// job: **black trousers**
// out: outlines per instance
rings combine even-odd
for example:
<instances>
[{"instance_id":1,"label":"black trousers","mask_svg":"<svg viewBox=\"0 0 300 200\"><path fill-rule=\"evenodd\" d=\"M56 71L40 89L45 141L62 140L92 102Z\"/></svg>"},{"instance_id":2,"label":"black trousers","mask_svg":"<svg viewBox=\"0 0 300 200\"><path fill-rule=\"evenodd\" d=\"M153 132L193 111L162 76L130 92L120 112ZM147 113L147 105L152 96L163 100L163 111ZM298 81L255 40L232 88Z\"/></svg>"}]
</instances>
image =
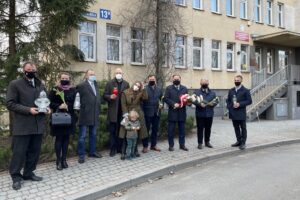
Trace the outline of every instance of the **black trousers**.
<instances>
[{"instance_id":1,"label":"black trousers","mask_svg":"<svg viewBox=\"0 0 300 200\"><path fill-rule=\"evenodd\" d=\"M68 134L57 134L55 140L55 149L57 160L66 160L68 150L69 140L70 135Z\"/></svg>"},{"instance_id":2,"label":"black trousers","mask_svg":"<svg viewBox=\"0 0 300 200\"><path fill-rule=\"evenodd\" d=\"M204 135L204 139L205 143L206 143L210 142L211 130L212 125L213 121L213 117L209 117L205 118L201 117L196 117L197 129L198 144L203 144L203 137Z\"/></svg>"},{"instance_id":3,"label":"black trousers","mask_svg":"<svg viewBox=\"0 0 300 200\"><path fill-rule=\"evenodd\" d=\"M109 124L110 140L110 149L118 152L121 152L122 141L120 140L118 136L120 128L120 123L119 121L117 122L110 122Z\"/></svg>"},{"instance_id":4,"label":"black trousers","mask_svg":"<svg viewBox=\"0 0 300 200\"><path fill-rule=\"evenodd\" d=\"M246 120L232 120L236 136L237 142L239 142L241 144L245 144L247 139L247 133L246 124Z\"/></svg>"},{"instance_id":5,"label":"black trousers","mask_svg":"<svg viewBox=\"0 0 300 200\"><path fill-rule=\"evenodd\" d=\"M42 139L43 135L41 134L35 134L33 135L32 135L13 136L12 145L12 149L13 153L9 169L9 172L12 178L13 182L22 180L21 170L24 166L23 175L25 177L29 177L33 175L33 172L36 168L38 162L41 149Z\"/></svg>"}]
</instances>

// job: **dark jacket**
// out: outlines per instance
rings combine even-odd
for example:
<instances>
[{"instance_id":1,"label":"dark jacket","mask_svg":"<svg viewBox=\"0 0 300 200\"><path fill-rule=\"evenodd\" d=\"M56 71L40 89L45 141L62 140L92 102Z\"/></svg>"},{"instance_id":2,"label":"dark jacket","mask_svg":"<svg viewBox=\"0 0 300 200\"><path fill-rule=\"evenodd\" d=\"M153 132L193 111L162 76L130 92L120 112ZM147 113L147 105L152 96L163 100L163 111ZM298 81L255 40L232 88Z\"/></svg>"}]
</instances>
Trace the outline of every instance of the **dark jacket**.
<instances>
[{"instance_id":1,"label":"dark jacket","mask_svg":"<svg viewBox=\"0 0 300 200\"><path fill-rule=\"evenodd\" d=\"M235 88L235 87L229 90L227 100L227 107L229 111L229 118L233 120L246 120L246 106L252 104L252 99L249 90L243 86L241 86L241 87L236 93ZM233 96L236 95L237 101L240 105L240 107L238 108L234 108L233 105Z\"/></svg>"},{"instance_id":2,"label":"dark jacket","mask_svg":"<svg viewBox=\"0 0 300 200\"><path fill-rule=\"evenodd\" d=\"M94 126L92 125L98 126L99 124L100 106L101 100L99 90L99 88L96 82L95 83L96 95L95 95L91 86L87 80L78 85L77 88L77 92L79 92L80 96L80 104L79 121L79 125L81 125Z\"/></svg>"},{"instance_id":3,"label":"dark jacket","mask_svg":"<svg viewBox=\"0 0 300 200\"><path fill-rule=\"evenodd\" d=\"M182 85L180 85L180 90L179 90L173 85L171 85L166 88L166 89L164 97L164 101L166 102L169 107L168 112L168 120L171 121L185 121L186 119L186 106L184 106L181 108L174 109L174 104L176 103L180 103L180 96L188 93L188 91L186 87Z\"/></svg>"},{"instance_id":4,"label":"dark jacket","mask_svg":"<svg viewBox=\"0 0 300 200\"><path fill-rule=\"evenodd\" d=\"M51 102L50 105L51 110L52 108L52 112L66 112L70 114L71 116L72 122L71 126L61 127L51 127L51 133L52 135L63 134L70 134L75 132L77 118L74 112L74 111L73 107L76 95L76 89L74 88L70 88L69 90L65 90L64 93L64 95L65 101L68 107L68 110L63 109L59 109L59 107L63 102L61 98L56 94L56 90L62 91L59 87L55 87L55 88L51 90L49 94L49 98Z\"/></svg>"},{"instance_id":5,"label":"dark jacket","mask_svg":"<svg viewBox=\"0 0 300 200\"><path fill-rule=\"evenodd\" d=\"M124 90L128 89L129 88L129 84L127 81L123 80L120 85L120 89L118 93L118 97L114 100L110 99L110 95L111 95L114 88L118 88L118 83L116 79L114 78L107 83L105 89L103 96L103 97L108 103L108 111L107 116L108 122L117 122L118 120L118 115L122 115L121 102L121 96Z\"/></svg>"},{"instance_id":6,"label":"dark jacket","mask_svg":"<svg viewBox=\"0 0 300 200\"><path fill-rule=\"evenodd\" d=\"M163 94L162 95L162 90L156 86L153 87L148 85L146 88L145 88L148 94L148 99L143 101L143 108L145 116L150 117L152 117L158 114L159 114L159 101L161 98Z\"/></svg>"},{"instance_id":7,"label":"dark jacket","mask_svg":"<svg viewBox=\"0 0 300 200\"><path fill-rule=\"evenodd\" d=\"M208 105L205 107L204 108L197 104L195 113L196 117L207 118L213 117L214 115L214 106L210 106ZM202 95L204 100L207 102L209 102L213 100L216 96L215 92L214 92L208 88L207 90L199 89L195 90L194 93L195 94L198 96Z\"/></svg>"},{"instance_id":8,"label":"dark jacket","mask_svg":"<svg viewBox=\"0 0 300 200\"><path fill-rule=\"evenodd\" d=\"M8 87L6 99L6 105L8 110L12 111L13 115L13 122L12 129L13 135L20 135L43 134L45 131L45 127L46 117L44 113L41 113L37 115L33 115L29 112L31 107L37 107L33 102L38 98L41 91L46 91L45 87L40 80L35 78L34 83L35 81L35 87L31 86L28 81L25 77L15 80L11 81Z\"/></svg>"}]
</instances>

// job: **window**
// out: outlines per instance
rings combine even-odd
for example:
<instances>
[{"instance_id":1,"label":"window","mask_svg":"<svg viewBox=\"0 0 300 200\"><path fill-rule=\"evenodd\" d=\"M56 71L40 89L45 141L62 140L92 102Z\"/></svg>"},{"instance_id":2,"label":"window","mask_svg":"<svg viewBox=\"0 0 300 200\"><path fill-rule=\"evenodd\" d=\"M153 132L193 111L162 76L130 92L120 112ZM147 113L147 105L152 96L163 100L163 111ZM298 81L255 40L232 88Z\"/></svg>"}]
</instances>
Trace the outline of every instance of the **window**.
<instances>
[{"instance_id":1,"label":"window","mask_svg":"<svg viewBox=\"0 0 300 200\"><path fill-rule=\"evenodd\" d=\"M111 25L107 25L106 33L107 37L107 61L110 62L121 63L121 28L118 26Z\"/></svg>"},{"instance_id":2,"label":"window","mask_svg":"<svg viewBox=\"0 0 300 200\"><path fill-rule=\"evenodd\" d=\"M278 26L280 27L284 27L284 5L280 3L278 5Z\"/></svg>"},{"instance_id":3,"label":"window","mask_svg":"<svg viewBox=\"0 0 300 200\"><path fill-rule=\"evenodd\" d=\"M247 71L248 69L248 46L246 45L241 45L241 53L240 51L241 59L241 71Z\"/></svg>"},{"instance_id":4,"label":"window","mask_svg":"<svg viewBox=\"0 0 300 200\"><path fill-rule=\"evenodd\" d=\"M203 0L193 0L193 8L196 9L203 9Z\"/></svg>"},{"instance_id":5,"label":"window","mask_svg":"<svg viewBox=\"0 0 300 200\"><path fill-rule=\"evenodd\" d=\"M232 43L227 43L227 70L229 71L233 71L234 69L234 60L235 62L234 55L234 44Z\"/></svg>"},{"instance_id":6,"label":"window","mask_svg":"<svg viewBox=\"0 0 300 200\"><path fill-rule=\"evenodd\" d=\"M83 52L85 57L85 61L96 61L96 23L92 22L85 21L80 23L79 36L79 49Z\"/></svg>"},{"instance_id":7,"label":"window","mask_svg":"<svg viewBox=\"0 0 300 200\"><path fill-rule=\"evenodd\" d=\"M202 40L198 38L194 38L193 41L193 67L196 68L201 68L203 67L202 62L202 45L203 47L202 42Z\"/></svg>"},{"instance_id":8,"label":"window","mask_svg":"<svg viewBox=\"0 0 300 200\"><path fill-rule=\"evenodd\" d=\"M226 15L229 16L234 16L234 0L226 0Z\"/></svg>"},{"instance_id":9,"label":"window","mask_svg":"<svg viewBox=\"0 0 300 200\"><path fill-rule=\"evenodd\" d=\"M248 1L246 0L241 0L240 3L240 18L245 19L249 18L248 17L247 14L248 16L247 8L248 10Z\"/></svg>"},{"instance_id":10,"label":"window","mask_svg":"<svg viewBox=\"0 0 300 200\"><path fill-rule=\"evenodd\" d=\"M272 74L274 69L274 59L273 61L274 57L274 50L272 49L267 49L267 73L268 73Z\"/></svg>"},{"instance_id":11,"label":"window","mask_svg":"<svg viewBox=\"0 0 300 200\"><path fill-rule=\"evenodd\" d=\"M211 0L211 11L213 12L220 13L220 9L219 2L220 4L219 0Z\"/></svg>"},{"instance_id":12,"label":"window","mask_svg":"<svg viewBox=\"0 0 300 200\"><path fill-rule=\"evenodd\" d=\"M266 8L267 6L267 11L266 20L267 24L272 25L273 23L273 19L272 21L273 15L273 4L271 0L269 0L267 1L267 5Z\"/></svg>"},{"instance_id":13,"label":"window","mask_svg":"<svg viewBox=\"0 0 300 200\"><path fill-rule=\"evenodd\" d=\"M178 5L185 6L186 4L186 0L175 0L175 4Z\"/></svg>"},{"instance_id":14,"label":"window","mask_svg":"<svg viewBox=\"0 0 300 200\"><path fill-rule=\"evenodd\" d=\"M255 0L255 21L257 22L261 22L261 0Z\"/></svg>"},{"instance_id":15,"label":"window","mask_svg":"<svg viewBox=\"0 0 300 200\"><path fill-rule=\"evenodd\" d=\"M132 29L131 32L131 62L134 64L143 64L144 62L144 47L143 43L144 37L144 31L141 29Z\"/></svg>"},{"instance_id":16,"label":"window","mask_svg":"<svg viewBox=\"0 0 300 200\"><path fill-rule=\"evenodd\" d=\"M177 35L176 38L176 44L175 57L175 61L176 67L183 68L185 67L185 38L186 37L182 36Z\"/></svg>"},{"instance_id":17,"label":"window","mask_svg":"<svg viewBox=\"0 0 300 200\"><path fill-rule=\"evenodd\" d=\"M221 44L220 46L220 41L217 41L213 40L212 43L212 69L220 69L220 55L221 53L220 48Z\"/></svg>"},{"instance_id":18,"label":"window","mask_svg":"<svg viewBox=\"0 0 300 200\"><path fill-rule=\"evenodd\" d=\"M262 66L262 49L260 47L256 47L255 50L255 54L256 66L255 66L257 71L260 71Z\"/></svg>"}]
</instances>

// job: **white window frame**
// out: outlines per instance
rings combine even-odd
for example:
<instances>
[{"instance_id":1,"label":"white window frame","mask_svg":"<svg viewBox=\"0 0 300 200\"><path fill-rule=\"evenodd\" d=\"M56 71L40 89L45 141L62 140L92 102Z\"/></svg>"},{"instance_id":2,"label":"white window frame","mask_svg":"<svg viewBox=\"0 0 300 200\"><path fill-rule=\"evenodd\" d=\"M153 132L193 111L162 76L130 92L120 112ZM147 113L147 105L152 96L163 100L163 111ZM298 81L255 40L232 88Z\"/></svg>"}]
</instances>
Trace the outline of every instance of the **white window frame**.
<instances>
[{"instance_id":1,"label":"white window frame","mask_svg":"<svg viewBox=\"0 0 300 200\"><path fill-rule=\"evenodd\" d=\"M235 43L229 42L228 41L226 48L226 67L227 71L235 71ZM229 69L227 63L228 65L228 56L227 58L228 53L232 54L232 67L233 68ZM232 50L230 50L228 49L228 45L232 45Z\"/></svg>"},{"instance_id":2,"label":"white window frame","mask_svg":"<svg viewBox=\"0 0 300 200\"><path fill-rule=\"evenodd\" d=\"M230 0L226 0L226 15L229 16L234 17L235 15L235 0ZM228 14L227 5L228 1L232 2L231 3L231 12L232 13Z\"/></svg>"},{"instance_id":3,"label":"white window frame","mask_svg":"<svg viewBox=\"0 0 300 200\"><path fill-rule=\"evenodd\" d=\"M243 19L248 19L248 0L241 0L240 3L240 18ZM244 8L245 6L245 16L241 16L241 9ZM243 4L244 7L242 7Z\"/></svg>"},{"instance_id":4,"label":"white window frame","mask_svg":"<svg viewBox=\"0 0 300 200\"><path fill-rule=\"evenodd\" d=\"M78 34L78 47L81 51L81 44L80 37L81 35L86 36L92 37L93 39L93 52L94 58L86 58L88 57L84 54L85 56L85 57L84 61L89 62L96 62L97 58L96 52L97 40L96 42L97 28L97 23L93 21L84 21L81 23L90 23L94 24L95 28L95 33L93 33L81 31L81 30L79 27ZM81 52L85 53L83 51Z\"/></svg>"},{"instance_id":5,"label":"white window frame","mask_svg":"<svg viewBox=\"0 0 300 200\"><path fill-rule=\"evenodd\" d=\"M193 38L193 68L196 69L203 69L203 39L201 38ZM194 51L200 51L200 66L195 66L194 63ZM198 46L194 46L194 40L199 40L200 42L200 47Z\"/></svg>"},{"instance_id":6,"label":"white window frame","mask_svg":"<svg viewBox=\"0 0 300 200\"><path fill-rule=\"evenodd\" d=\"M241 44L240 55L240 68L242 72L246 72L249 71L249 58L248 60L249 56L249 45L243 44ZM247 57L246 58L245 61L246 59L246 63L242 63L243 61L243 56ZM246 51L243 51L242 48L243 46L246 47ZM242 65L246 65L246 69L243 69Z\"/></svg>"},{"instance_id":7,"label":"white window frame","mask_svg":"<svg viewBox=\"0 0 300 200\"><path fill-rule=\"evenodd\" d=\"M131 28L130 35L131 35L130 38L131 38L130 43L130 61L132 65L144 65L145 48L144 43L145 36L145 32L144 29L138 28ZM133 62L132 59L132 45L134 42L137 43L141 43L142 45L142 62ZM142 31L143 35L143 38L141 39L133 39L132 32L134 30L138 30Z\"/></svg>"},{"instance_id":8,"label":"white window frame","mask_svg":"<svg viewBox=\"0 0 300 200\"><path fill-rule=\"evenodd\" d=\"M273 74L274 72L274 49L267 49L267 73L269 74Z\"/></svg>"},{"instance_id":9,"label":"white window frame","mask_svg":"<svg viewBox=\"0 0 300 200\"><path fill-rule=\"evenodd\" d=\"M118 25L108 24L107 23L106 29L106 33L107 41L106 39L107 44L106 53L106 62L108 63L117 64L121 64L122 62L122 33L121 29L122 27ZM119 59L118 61L114 60L109 60L108 57L108 40L118 40L119 42ZM120 34L119 38L118 36L114 36L108 35L108 31L107 31L108 29L107 28L108 26L115 27L119 28Z\"/></svg>"},{"instance_id":10,"label":"white window frame","mask_svg":"<svg viewBox=\"0 0 300 200\"><path fill-rule=\"evenodd\" d=\"M254 4L255 8L254 14L255 18L255 22L260 23L262 23L262 0L255 0ZM258 14L259 18L259 20L257 20L257 14ZM259 1L259 4L257 4L257 1ZM258 13L257 13L257 9L259 9L258 12Z\"/></svg>"},{"instance_id":11,"label":"white window frame","mask_svg":"<svg viewBox=\"0 0 300 200\"><path fill-rule=\"evenodd\" d=\"M186 6L186 0L175 0L175 4L181 6ZM182 1L180 2L177 1ZM182 2L182 3L181 4L181 2Z\"/></svg>"},{"instance_id":12,"label":"white window frame","mask_svg":"<svg viewBox=\"0 0 300 200\"><path fill-rule=\"evenodd\" d=\"M211 12L220 14L220 0L211 0ZM212 4L212 1L216 1L216 6L217 10L215 10L217 11L213 10Z\"/></svg>"},{"instance_id":13,"label":"white window frame","mask_svg":"<svg viewBox=\"0 0 300 200\"><path fill-rule=\"evenodd\" d=\"M266 3L266 12L267 10L266 19L267 17L266 21L268 25L273 25L273 1L271 0L267 0Z\"/></svg>"},{"instance_id":14,"label":"white window frame","mask_svg":"<svg viewBox=\"0 0 300 200\"><path fill-rule=\"evenodd\" d=\"M178 68L186 68L186 43L187 41L186 36L182 35L176 35L175 42L175 67ZM183 50L183 65L177 65L177 58L176 56L177 48L182 48ZM177 41L177 37L182 37L183 39L183 43L185 44L182 44L178 45L176 41Z\"/></svg>"},{"instance_id":15,"label":"white window frame","mask_svg":"<svg viewBox=\"0 0 300 200\"><path fill-rule=\"evenodd\" d=\"M258 65L258 69L255 71L261 71L262 67L262 47L255 47L255 60ZM258 59L259 57L259 61L258 63ZM260 52L257 51L258 49L259 51Z\"/></svg>"},{"instance_id":16,"label":"white window frame","mask_svg":"<svg viewBox=\"0 0 300 200\"><path fill-rule=\"evenodd\" d=\"M212 44L214 43L212 42L216 42L220 45L218 45L219 48L217 49L215 49L214 50L213 45L211 47L211 69L214 70L221 70L221 41L217 40L212 40L212 41L211 45ZM212 60L213 58L212 56L213 52L217 52L218 54L218 65L216 69L215 67L214 69Z\"/></svg>"},{"instance_id":17,"label":"white window frame","mask_svg":"<svg viewBox=\"0 0 300 200\"><path fill-rule=\"evenodd\" d=\"M284 5L283 3L279 3L277 4L278 10L278 26L282 28L284 28Z\"/></svg>"},{"instance_id":18,"label":"white window frame","mask_svg":"<svg viewBox=\"0 0 300 200\"><path fill-rule=\"evenodd\" d=\"M203 10L203 0L192 0L193 7L194 9ZM195 5L195 1L199 2L200 7L196 7Z\"/></svg>"}]
</instances>

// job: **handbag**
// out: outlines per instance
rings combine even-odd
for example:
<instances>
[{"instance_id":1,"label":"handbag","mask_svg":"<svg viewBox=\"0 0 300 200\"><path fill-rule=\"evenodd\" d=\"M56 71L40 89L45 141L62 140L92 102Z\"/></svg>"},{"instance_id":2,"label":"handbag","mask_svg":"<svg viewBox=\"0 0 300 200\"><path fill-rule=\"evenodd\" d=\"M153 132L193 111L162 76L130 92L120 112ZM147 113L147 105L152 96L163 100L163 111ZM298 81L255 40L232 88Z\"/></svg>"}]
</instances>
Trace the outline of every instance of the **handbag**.
<instances>
[{"instance_id":1,"label":"handbag","mask_svg":"<svg viewBox=\"0 0 300 200\"><path fill-rule=\"evenodd\" d=\"M54 112L53 114L52 112L51 119L51 125L54 126L71 126L71 115L69 113L63 112Z\"/></svg>"}]
</instances>

